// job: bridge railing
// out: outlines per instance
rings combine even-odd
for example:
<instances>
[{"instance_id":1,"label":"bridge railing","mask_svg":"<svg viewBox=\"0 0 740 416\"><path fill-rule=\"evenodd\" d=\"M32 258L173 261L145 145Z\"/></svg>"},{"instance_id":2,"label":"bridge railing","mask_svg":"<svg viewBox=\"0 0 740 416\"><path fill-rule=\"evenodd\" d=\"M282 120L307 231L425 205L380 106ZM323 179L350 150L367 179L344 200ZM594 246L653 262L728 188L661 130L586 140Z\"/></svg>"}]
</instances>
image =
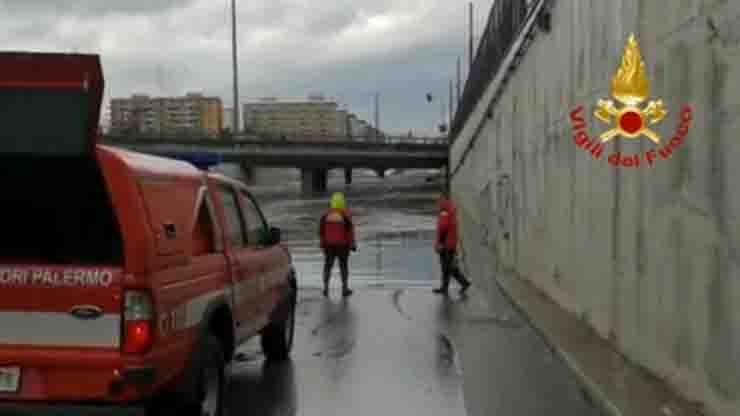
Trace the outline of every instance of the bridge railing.
<instances>
[{"instance_id":1,"label":"bridge railing","mask_svg":"<svg viewBox=\"0 0 740 416\"><path fill-rule=\"evenodd\" d=\"M459 133L478 102L497 73L510 49L527 21L533 1L513 0L497 0L492 7L486 26L481 39L460 101L451 128L451 137L456 137Z\"/></svg>"},{"instance_id":2,"label":"bridge railing","mask_svg":"<svg viewBox=\"0 0 740 416\"><path fill-rule=\"evenodd\" d=\"M246 143L301 144L338 144L342 143L353 144L365 144L370 145L374 144L423 145L433 145L437 146L450 144L448 138L438 138L399 136L383 136L379 137L369 136L302 136L298 135L277 137L270 137L251 135L223 136L212 137L196 136L152 135L134 135L108 134L103 136L103 141L110 143L120 142L144 144L150 142L202 145L215 144L221 145Z\"/></svg>"},{"instance_id":3,"label":"bridge railing","mask_svg":"<svg viewBox=\"0 0 740 416\"><path fill-rule=\"evenodd\" d=\"M380 139L369 137L363 137L360 136L356 137L351 137L347 140L355 142L372 143L397 144L410 144L433 145L445 145L449 143L448 138L433 138L419 137L397 136L387 136Z\"/></svg>"}]
</instances>

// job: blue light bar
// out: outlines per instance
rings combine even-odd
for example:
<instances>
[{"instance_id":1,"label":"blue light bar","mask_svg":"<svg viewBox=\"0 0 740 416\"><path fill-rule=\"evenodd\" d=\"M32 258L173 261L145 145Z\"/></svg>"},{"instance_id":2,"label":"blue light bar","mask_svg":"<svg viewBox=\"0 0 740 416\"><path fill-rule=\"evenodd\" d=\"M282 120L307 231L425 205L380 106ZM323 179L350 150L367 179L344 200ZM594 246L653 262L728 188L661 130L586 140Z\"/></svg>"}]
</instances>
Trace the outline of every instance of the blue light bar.
<instances>
[{"instance_id":1,"label":"blue light bar","mask_svg":"<svg viewBox=\"0 0 740 416\"><path fill-rule=\"evenodd\" d=\"M174 154L169 154L168 157L174 159L188 162L200 169L205 170L223 163L223 160L220 154L210 153L176 153Z\"/></svg>"}]
</instances>

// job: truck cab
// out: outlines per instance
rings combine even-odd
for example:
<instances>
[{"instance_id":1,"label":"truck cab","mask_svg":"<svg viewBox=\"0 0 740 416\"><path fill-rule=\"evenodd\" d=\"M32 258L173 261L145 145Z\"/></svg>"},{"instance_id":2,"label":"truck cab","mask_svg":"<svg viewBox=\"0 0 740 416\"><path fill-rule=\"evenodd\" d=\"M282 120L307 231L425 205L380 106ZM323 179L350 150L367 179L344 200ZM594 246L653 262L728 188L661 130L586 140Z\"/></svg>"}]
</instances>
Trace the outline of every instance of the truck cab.
<instances>
[{"instance_id":1,"label":"truck cab","mask_svg":"<svg viewBox=\"0 0 740 416\"><path fill-rule=\"evenodd\" d=\"M287 359L292 346L297 284L288 250L281 244L279 230L269 227L257 201L243 183L200 169L188 162L140 154L98 144L98 126L104 83L99 57L91 55L0 53L0 114L4 127L0 131L0 180L5 191L0 196L0 362L0 405L22 406L51 405L58 403L93 405L143 405L156 415L163 402L185 414L221 415L225 396L225 368L239 344L258 335L269 360Z\"/></svg>"}]
</instances>

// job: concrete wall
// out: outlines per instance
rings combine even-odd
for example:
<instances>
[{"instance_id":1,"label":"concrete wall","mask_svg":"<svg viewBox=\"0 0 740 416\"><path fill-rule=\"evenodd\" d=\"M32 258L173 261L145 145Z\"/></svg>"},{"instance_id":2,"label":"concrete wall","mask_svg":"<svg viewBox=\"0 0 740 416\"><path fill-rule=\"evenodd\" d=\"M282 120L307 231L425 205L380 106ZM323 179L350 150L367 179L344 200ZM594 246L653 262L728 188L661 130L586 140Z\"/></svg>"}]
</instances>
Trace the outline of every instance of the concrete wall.
<instances>
[{"instance_id":1,"label":"concrete wall","mask_svg":"<svg viewBox=\"0 0 740 416\"><path fill-rule=\"evenodd\" d=\"M594 0L590 1L558 0L553 7L553 32L538 34L489 119L485 114L496 85L492 85L452 148L451 165L459 168L452 181L453 194L460 206L465 264L484 290L494 291L493 278L496 271L512 270L584 320L638 364L669 380L681 393L706 403L710 414L740 415L740 48L740 0ZM591 115L598 98L609 98L609 81L617 69L627 37L633 31L638 37L652 87L652 99L662 98L671 113L656 131L669 139L676 130L680 105L688 103L695 108L695 121L683 146L669 160L660 160L652 167L614 168L605 159L612 152L639 153L654 147L648 140L618 140L607 145L605 157L597 161L574 144L568 113L579 104L586 105L590 134L595 137L607 128Z\"/></svg>"}]
</instances>

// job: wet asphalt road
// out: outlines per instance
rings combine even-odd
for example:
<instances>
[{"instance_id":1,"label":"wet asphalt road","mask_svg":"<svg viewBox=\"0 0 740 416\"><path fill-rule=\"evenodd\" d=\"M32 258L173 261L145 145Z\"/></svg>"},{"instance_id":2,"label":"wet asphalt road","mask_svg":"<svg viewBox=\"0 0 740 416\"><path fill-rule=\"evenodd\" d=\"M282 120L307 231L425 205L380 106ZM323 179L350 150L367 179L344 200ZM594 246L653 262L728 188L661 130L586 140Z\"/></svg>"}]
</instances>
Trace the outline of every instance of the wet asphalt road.
<instances>
[{"instance_id":1,"label":"wet asphalt road","mask_svg":"<svg viewBox=\"0 0 740 416\"><path fill-rule=\"evenodd\" d=\"M442 326L433 324L442 304L419 290L366 289L347 300L340 300L337 290L333 299L325 300L317 290L302 294L298 310L296 346L291 363L266 365L260 357L256 344L247 346L241 363L235 364L232 382L233 399L231 404L232 414L279 415L399 415L465 415L460 370L454 357L454 349ZM415 320L408 314L417 312L405 310L405 297L427 298L428 303L423 312L432 314Z\"/></svg>"},{"instance_id":2,"label":"wet asphalt road","mask_svg":"<svg viewBox=\"0 0 740 416\"><path fill-rule=\"evenodd\" d=\"M347 301L339 299L337 290L328 301L315 290L303 290L298 310L296 346L291 362L269 365L264 362L255 343L246 346L240 362L233 366L231 415L300 416L338 415L423 415L427 416L458 415L484 416L501 415L597 415L601 413L589 403L572 374L559 362L515 311L504 303L493 309L486 307L477 293L461 299L457 294L447 298L436 297L426 288L362 289Z\"/></svg>"}]
</instances>

